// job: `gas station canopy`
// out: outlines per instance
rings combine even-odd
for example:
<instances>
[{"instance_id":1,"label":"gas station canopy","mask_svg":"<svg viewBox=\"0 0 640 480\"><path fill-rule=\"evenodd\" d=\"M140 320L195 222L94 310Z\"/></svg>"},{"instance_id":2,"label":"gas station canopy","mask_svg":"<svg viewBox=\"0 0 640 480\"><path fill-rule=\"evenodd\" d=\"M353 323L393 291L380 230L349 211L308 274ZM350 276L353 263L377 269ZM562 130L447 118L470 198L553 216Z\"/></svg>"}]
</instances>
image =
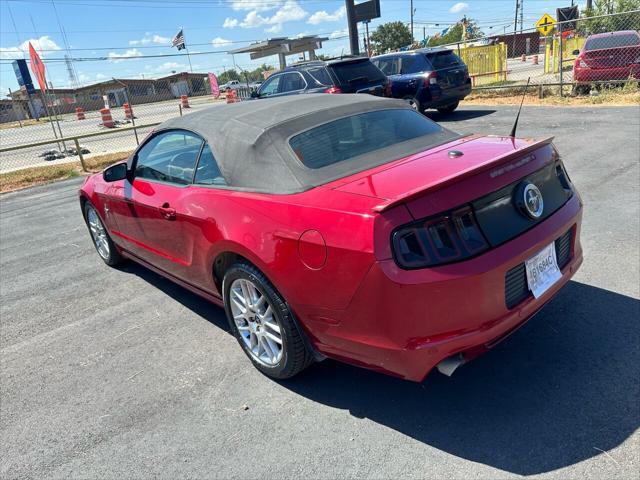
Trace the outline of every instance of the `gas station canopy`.
<instances>
[{"instance_id":1,"label":"gas station canopy","mask_svg":"<svg viewBox=\"0 0 640 480\"><path fill-rule=\"evenodd\" d=\"M312 60L316 59L315 50L322 48L322 42L329 39L325 37L323 38L316 36L305 36L303 37L291 39L286 37L273 38L265 41L254 43L249 46L230 51L230 54L249 53L252 60L266 57L274 55L278 55L281 70L286 67L286 56L305 52L309 52L309 59Z\"/></svg>"}]
</instances>

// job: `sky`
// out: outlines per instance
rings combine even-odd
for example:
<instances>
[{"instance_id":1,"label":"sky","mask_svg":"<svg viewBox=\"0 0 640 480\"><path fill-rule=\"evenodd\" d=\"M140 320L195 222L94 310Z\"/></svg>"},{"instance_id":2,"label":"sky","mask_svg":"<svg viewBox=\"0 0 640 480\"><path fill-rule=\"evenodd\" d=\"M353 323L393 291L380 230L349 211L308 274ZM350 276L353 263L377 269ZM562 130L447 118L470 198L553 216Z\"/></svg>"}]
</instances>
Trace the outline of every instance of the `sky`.
<instances>
[{"instance_id":1,"label":"sky","mask_svg":"<svg viewBox=\"0 0 640 480\"><path fill-rule=\"evenodd\" d=\"M74 59L73 65L80 84L84 85L112 78L154 78L190 69L187 53L170 47L171 39L182 26L194 72L213 72L218 74L228 68L251 69L262 63L277 65L277 56L251 62L248 54L230 55L227 51L269 38L320 35L329 38L317 53L336 55L349 52L344 0L38 0L0 0L0 93L3 97L7 92L18 88L11 62L15 58L27 58L29 41L39 51L46 65L48 79L56 87L71 86L65 63L56 60L68 55ZM429 36L458 21L465 15L477 21L485 34L512 30L515 0L414 0L414 36L420 40L424 33ZM381 0L381 17L369 24L370 33L379 24L394 21L410 22L410 0ZM546 12L554 16L557 7L570 5L571 0L524 0L524 28L530 28ZM153 58L149 55L174 55Z\"/></svg>"}]
</instances>

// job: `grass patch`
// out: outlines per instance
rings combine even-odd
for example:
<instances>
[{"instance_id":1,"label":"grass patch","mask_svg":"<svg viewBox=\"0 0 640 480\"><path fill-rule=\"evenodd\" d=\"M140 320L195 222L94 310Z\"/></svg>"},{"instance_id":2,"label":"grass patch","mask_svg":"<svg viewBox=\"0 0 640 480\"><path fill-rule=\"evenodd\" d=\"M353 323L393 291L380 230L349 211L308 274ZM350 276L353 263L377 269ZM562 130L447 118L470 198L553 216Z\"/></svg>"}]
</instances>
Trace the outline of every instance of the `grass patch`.
<instances>
[{"instance_id":1,"label":"grass patch","mask_svg":"<svg viewBox=\"0 0 640 480\"><path fill-rule=\"evenodd\" d=\"M126 160L132 152L117 152L115 153L100 155L84 159L85 165L87 169L91 172L95 172L100 171L110 165L120 161Z\"/></svg>"},{"instance_id":2,"label":"grass patch","mask_svg":"<svg viewBox=\"0 0 640 480\"><path fill-rule=\"evenodd\" d=\"M90 158L85 158L85 164L89 172L83 172L79 161L62 164L36 167L29 168L0 174L0 193L8 192L38 185L46 184L91 173L100 171L111 164L124 160L129 156L130 152L120 152L116 153L95 156Z\"/></svg>"},{"instance_id":3,"label":"grass patch","mask_svg":"<svg viewBox=\"0 0 640 480\"><path fill-rule=\"evenodd\" d=\"M74 164L57 165L38 167L0 174L0 192L6 192L42 184L50 183L54 181L66 179L79 176L82 170Z\"/></svg>"},{"instance_id":4,"label":"grass patch","mask_svg":"<svg viewBox=\"0 0 640 480\"><path fill-rule=\"evenodd\" d=\"M543 87L543 98L539 98L539 85L530 85L525 100L525 104L532 105L555 106L613 106L640 105L640 88L637 83L629 82L623 87L610 88L603 85L595 94L577 95L569 91L570 85L565 89L563 98L559 96L559 87L555 86ZM463 100L463 104L472 105L516 105L520 103L523 91L523 85L518 85L513 88L476 90Z\"/></svg>"}]
</instances>

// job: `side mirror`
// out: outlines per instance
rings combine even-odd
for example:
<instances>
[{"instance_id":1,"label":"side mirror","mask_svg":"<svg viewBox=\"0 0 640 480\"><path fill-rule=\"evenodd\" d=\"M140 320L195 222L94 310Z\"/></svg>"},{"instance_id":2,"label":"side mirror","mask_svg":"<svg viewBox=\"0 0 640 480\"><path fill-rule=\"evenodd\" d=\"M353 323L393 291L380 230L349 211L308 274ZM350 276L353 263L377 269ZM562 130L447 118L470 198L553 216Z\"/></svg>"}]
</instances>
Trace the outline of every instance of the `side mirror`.
<instances>
[{"instance_id":1,"label":"side mirror","mask_svg":"<svg viewBox=\"0 0 640 480\"><path fill-rule=\"evenodd\" d=\"M105 182L113 182L126 179L128 171L127 168L127 164L123 162L111 166L107 168L103 171L103 178Z\"/></svg>"},{"instance_id":2,"label":"side mirror","mask_svg":"<svg viewBox=\"0 0 640 480\"><path fill-rule=\"evenodd\" d=\"M580 54L580 51L576 49L577 50L573 50L572 55L577 56Z\"/></svg>"},{"instance_id":3,"label":"side mirror","mask_svg":"<svg viewBox=\"0 0 640 480\"><path fill-rule=\"evenodd\" d=\"M254 91L251 91L251 98L259 98L258 92L256 90L252 90Z\"/></svg>"}]
</instances>

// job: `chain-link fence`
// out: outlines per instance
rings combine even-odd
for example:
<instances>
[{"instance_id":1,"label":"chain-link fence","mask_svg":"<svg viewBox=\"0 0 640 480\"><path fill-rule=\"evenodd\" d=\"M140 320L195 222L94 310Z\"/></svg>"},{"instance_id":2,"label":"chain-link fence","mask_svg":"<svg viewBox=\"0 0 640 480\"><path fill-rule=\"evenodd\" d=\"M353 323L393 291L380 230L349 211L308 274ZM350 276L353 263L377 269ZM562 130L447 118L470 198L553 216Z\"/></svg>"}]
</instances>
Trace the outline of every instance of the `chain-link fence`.
<instances>
[{"instance_id":1,"label":"chain-link fence","mask_svg":"<svg viewBox=\"0 0 640 480\"><path fill-rule=\"evenodd\" d=\"M23 92L14 92L9 100L0 100L0 173L35 166L77 161L77 146L59 139L81 137L81 149L86 157L132 151L154 125L175 116L188 114L224 100L226 89L223 85L221 98L217 99L212 96L207 74L180 73L159 79L114 79L80 88L50 90L44 94L37 92L29 97ZM624 13L577 19L555 24L547 36L542 36L535 28L448 46L457 52L467 65L475 89L506 89L526 83L528 79L543 92L543 87L549 87L560 93L586 94L605 85L637 85L640 73L640 9ZM257 85L247 83L233 86L233 98L246 99ZM17 150L13 147L42 142L50 143ZM108 135L92 135L102 131L113 132Z\"/></svg>"},{"instance_id":2,"label":"chain-link fence","mask_svg":"<svg viewBox=\"0 0 640 480\"><path fill-rule=\"evenodd\" d=\"M219 98L213 97L205 74L183 74L186 79L173 83L163 83L156 80L116 80L78 89L53 89L43 94L39 92L26 98L25 92L14 93L13 98L2 102L2 115L0 125L0 173L31 167L78 161L77 147L65 138L81 137L81 150L87 158L132 151L154 125L173 117L189 114L215 104L225 102L228 89L223 89ZM229 97L243 99L250 96L252 87L248 85L236 85ZM28 144L41 143L46 141L50 144L15 150L12 148ZM99 132L111 132L107 135L92 135Z\"/></svg>"},{"instance_id":3,"label":"chain-link fence","mask_svg":"<svg viewBox=\"0 0 640 480\"><path fill-rule=\"evenodd\" d=\"M532 85L554 87L558 93L584 94L603 85L620 85L640 81L640 9L629 12L585 18L555 23L546 37L534 28L448 46L457 53L467 64L474 87L484 89L499 89L526 83L529 78Z\"/></svg>"}]
</instances>

